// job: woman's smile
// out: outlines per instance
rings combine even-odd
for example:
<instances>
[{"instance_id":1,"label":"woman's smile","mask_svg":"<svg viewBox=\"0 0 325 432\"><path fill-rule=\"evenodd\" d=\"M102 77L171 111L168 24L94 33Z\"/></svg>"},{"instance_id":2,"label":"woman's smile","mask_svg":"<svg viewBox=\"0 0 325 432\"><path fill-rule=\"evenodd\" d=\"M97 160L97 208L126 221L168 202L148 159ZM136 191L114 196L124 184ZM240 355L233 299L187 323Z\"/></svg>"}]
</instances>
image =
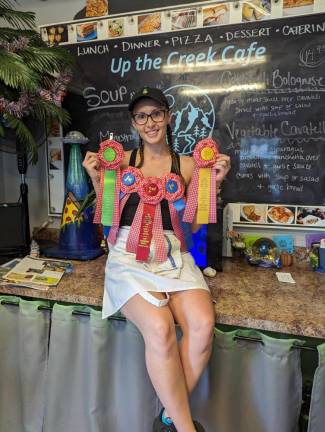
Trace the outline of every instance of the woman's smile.
<instances>
[{"instance_id":1,"label":"woman's smile","mask_svg":"<svg viewBox=\"0 0 325 432\"><path fill-rule=\"evenodd\" d=\"M152 128L145 130L145 133L149 136L147 137L154 138L158 135L159 131L159 128L155 127L156 128Z\"/></svg>"}]
</instances>

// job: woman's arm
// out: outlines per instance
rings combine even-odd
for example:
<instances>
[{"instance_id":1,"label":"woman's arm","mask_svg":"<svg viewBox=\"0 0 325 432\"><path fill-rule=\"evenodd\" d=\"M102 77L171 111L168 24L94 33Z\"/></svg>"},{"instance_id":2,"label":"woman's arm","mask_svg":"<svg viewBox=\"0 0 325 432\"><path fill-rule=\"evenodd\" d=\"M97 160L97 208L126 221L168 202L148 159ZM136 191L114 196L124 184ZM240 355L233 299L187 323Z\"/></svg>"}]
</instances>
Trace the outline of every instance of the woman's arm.
<instances>
[{"instance_id":1,"label":"woman's arm","mask_svg":"<svg viewBox=\"0 0 325 432\"><path fill-rule=\"evenodd\" d=\"M100 168L97 153L88 151L86 154L82 164L89 176L92 182L95 191L97 196L98 190L99 192L100 174Z\"/></svg>"},{"instance_id":2,"label":"woman's arm","mask_svg":"<svg viewBox=\"0 0 325 432\"><path fill-rule=\"evenodd\" d=\"M94 152L87 151L86 155L82 164L89 176L92 182L96 194L96 196L99 190L100 178L100 167L98 159L98 154ZM129 165L129 161L131 150L124 152L124 156L121 162L121 169L125 168Z\"/></svg>"}]
</instances>

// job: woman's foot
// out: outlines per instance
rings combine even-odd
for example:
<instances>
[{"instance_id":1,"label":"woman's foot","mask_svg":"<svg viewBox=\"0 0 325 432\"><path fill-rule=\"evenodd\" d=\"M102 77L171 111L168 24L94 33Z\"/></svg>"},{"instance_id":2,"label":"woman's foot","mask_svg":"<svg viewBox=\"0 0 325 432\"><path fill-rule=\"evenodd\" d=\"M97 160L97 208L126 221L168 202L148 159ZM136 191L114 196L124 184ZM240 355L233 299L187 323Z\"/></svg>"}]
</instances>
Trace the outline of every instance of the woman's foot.
<instances>
[{"instance_id":1,"label":"woman's foot","mask_svg":"<svg viewBox=\"0 0 325 432\"><path fill-rule=\"evenodd\" d=\"M201 424L197 421L193 421L194 425L196 429L196 432L205 432L205 430Z\"/></svg>"},{"instance_id":2,"label":"woman's foot","mask_svg":"<svg viewBox=\"0 0 325 432\"><path fill-rule=\"evenodd\" d=\"M163 417L164 409L162 409L159 415L155 418L153 426L153 432L177 432L177 430L174 425L173 423L168 425L167 424L163 422ZM201 424L197 421L193 421L196 431L197 432L205 432L205 430Z\"/></svg>"},{"instance_id":3,"label":"woman's foot","mask_svg":"<svg viewBox=\"0 0 325 432\"><path fill-rule=\"evenodd\" d=\"M155 418L153 426L153 432L177 432L177 431L173 423L169 425L163 422L162 417L164 410L165 409L162 409L159 415Z\"/></svg>"}]
</instances>

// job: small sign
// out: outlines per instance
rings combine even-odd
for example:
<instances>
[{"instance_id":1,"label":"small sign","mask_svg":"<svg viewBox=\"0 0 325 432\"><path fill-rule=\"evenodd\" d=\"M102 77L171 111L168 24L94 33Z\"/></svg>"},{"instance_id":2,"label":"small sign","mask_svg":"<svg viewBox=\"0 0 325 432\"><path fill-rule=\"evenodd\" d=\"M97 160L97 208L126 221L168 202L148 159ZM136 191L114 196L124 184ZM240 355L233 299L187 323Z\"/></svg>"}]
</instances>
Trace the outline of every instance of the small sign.
<instances>
[{"instance_id":1,"label":"small sign","mask_svg":"<svg viewBox=\"0 0 325 432\"><path fill-rule=\"evenodd\" d=\"M277 272L275 273L279 282L295 284L296 283L291 274L292 273Z\"/></svg>"}]
</instances>

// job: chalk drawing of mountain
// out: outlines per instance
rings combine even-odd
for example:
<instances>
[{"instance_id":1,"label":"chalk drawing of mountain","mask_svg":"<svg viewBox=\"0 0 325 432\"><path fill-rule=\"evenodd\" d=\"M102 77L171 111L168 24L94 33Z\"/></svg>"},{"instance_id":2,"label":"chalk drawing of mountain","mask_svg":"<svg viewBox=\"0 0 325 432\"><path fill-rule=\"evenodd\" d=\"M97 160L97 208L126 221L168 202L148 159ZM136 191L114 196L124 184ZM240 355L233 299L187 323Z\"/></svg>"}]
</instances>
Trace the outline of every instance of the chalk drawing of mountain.
<instances>
[{"instance_id":1,"label":"chalk drawing of mountain","mask_svg":"<svg viewBox=\"0 0 325 432\"><path fill-rule=\"evenodd\" d=\"M200 108L195 106L189 101L186 106L181 110L176 111L172 113L173 134L176 145L176 150L184 154L191 153L196 142L200 139L208 137L211 133L213 126L213 110L206 112Z\"/></svg>"}]
</instances>

